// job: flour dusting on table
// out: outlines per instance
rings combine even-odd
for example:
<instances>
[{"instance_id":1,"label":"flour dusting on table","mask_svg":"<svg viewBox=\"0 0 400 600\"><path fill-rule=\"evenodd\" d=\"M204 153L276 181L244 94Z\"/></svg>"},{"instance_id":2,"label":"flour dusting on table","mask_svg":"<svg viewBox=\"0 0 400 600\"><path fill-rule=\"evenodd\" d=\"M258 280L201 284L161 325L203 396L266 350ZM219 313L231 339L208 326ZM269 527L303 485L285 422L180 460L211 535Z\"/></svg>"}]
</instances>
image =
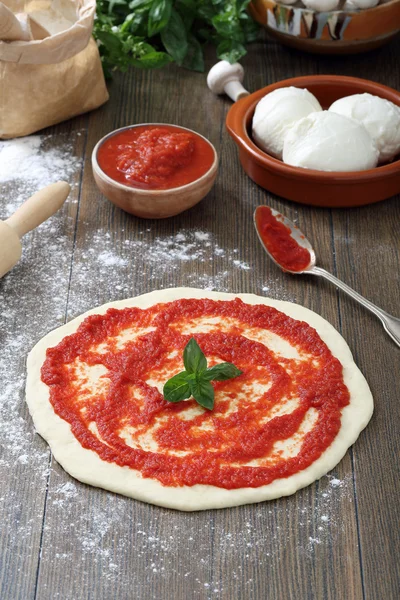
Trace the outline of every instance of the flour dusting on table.
<instances>
[{"instance_id":1,"label":"flour dusting on table","mask_svg":"<svg viewBox=\"0 0 400 600\"><path fill-rule=\"evenodd\" d=\"M191 230L184 228L171 235L153 236L152 227L144 227L139 223L132 236L118 241L118 246L109 232L102 230L91 230L87 232L84 248L75 248L68 308L68 320L103 302L106 294L107 301L131 297L149 290L175 286L198 287L206 290L225 291L239 291L232 288L232 278L251 273L252 267L246 260L246 252L237 248L224 248L220 243L216 234L203 230ZM270 280L268 289L269 295L285 299L290 299L278 276L274 280ZM257 287L245 291L264 294L265 280L260 273ZM138 274L134 269L139 263L143 270ZM129 234L122 227L121 238ZM95 301L100 289L102 295Z\"/></svg>"},{"instance_id":2,"label":"flour dusting on table","mask_svg":"<svg viewBox=\"0 0 400 600\"><path fill-rule=\"evenodd\" d=\"M81 167L82 160L73 154L73 143L77 133L67 140L63 140L59 147L48 147L49 142L55 137L50 135L46 136L36 135L10 140L0 141L0 187L4 184L12 184L13 196L0 206L1 212L8 216L25 200L36 191L54 182L61 180L69 181Z\"/></svg>"},{"instance_id":3,"label":"flour dusting on table","mask_svg":"<svg viewBox=\"0 0 400 600\"><path fill-rule=\"evenodd\" d=\"M66 267L68 253L72 252L72 243L67 240L74 225L66 216L64 207L57 215L23 238L23 257L13 270L0 281L0 345L2 349L0 357L0 441L5 451L0 460L0 466L26 465L27 472L34 467L41 477L47 475L49 454L46 444L34 443L37 439L33 434L31 422L25 421L26 409L24 403L25 363L27 352L37 340L41 332L56 327L56 316L66 295L70 271ZM72 149L79 132L67 138L63 136L33 136L0 142L0 218L5 218L25 200L39 189L56 180L63 179L74 185L80 179L81 161L74 154ZM36 235L41 235L40 243L36 244L35 253L31 255L33 241ZM51 139L59 141L59 148L51 149L47 146ZM75 199L72 191L67 204ZM37 298L45 298L44 304L38 303Z\"/></svg>"},{"instance_id":4,"label":"flour dusting on table","mask_svg":"<svg viewBox=\"0 0 400 600\"><path fill-rule=\"evenodd\" d=\"M26 355L42 334L57 326L57 316L64 303L64 313L68 288L74 219L68 215L68 207L77 201L75 187L80 178L82 162L74 153L73 149L79 138L80 132L69 135L35 136L0 142L0 219L6 219L31 195L48 184L61 179L72 184L72 191L64 208L36 231L23 236L23 259L0 282L0 478L9 484L0 491L0 514L9 557L29 556L28 547L37 552L37 535L42 520L47 478L50 472L50 453L46 443L36 435L24 401L25 372ZM53 141L58 145L54 148L49 147Z\"/></svg>"},{"instance_id":5,"label":"flour dusting on table","mask_svg":"<svg viewBox=\"0 0 400 600\"><path fill-rule=\"evenodd\" d=\"M324 476L318 483L318 491L313 501L307 489L302 490L294 497L231 509L232 518L243 523L240 530L230 531L228 518L224 519L225 525L215 519L216 511L184 514L139 503L134 507L131 500L106 492L97 492L78 483L75 489L66 493L62 485L50 491L49 500L55 508L51 524L45 525L45 550L42 558L44 562L57 560L60 569L65 568L79 551L85 564L96 564L105 580L116 583L129 582L131 594L156 600L160 599L146 593L157 578L165 590L176 579L183 580L191 576L197 564L187 569L186 557L198 557L203 577L197 576L190 597L216 599L225 596L226 583L213 578L213 561L222 559L231 566L229 578L238 580L250 596L253 590L252 569L274 569L289 546L293 552L310 556L335 543L335 539L346 526L341 517L344 504L352 505L354 490L351 475L339 480L336 476ZM128 545L133 547L137 557L144 562L141 578L130 578L124 558L124 549ZM54 536L54 522L60 527L59 539ZM71 539L69 549L62 541L65 536ZM100 493L102 502L90 502ZM293 508L293 502L297 508L297 515Z\"/></svg>"}]
</instances>

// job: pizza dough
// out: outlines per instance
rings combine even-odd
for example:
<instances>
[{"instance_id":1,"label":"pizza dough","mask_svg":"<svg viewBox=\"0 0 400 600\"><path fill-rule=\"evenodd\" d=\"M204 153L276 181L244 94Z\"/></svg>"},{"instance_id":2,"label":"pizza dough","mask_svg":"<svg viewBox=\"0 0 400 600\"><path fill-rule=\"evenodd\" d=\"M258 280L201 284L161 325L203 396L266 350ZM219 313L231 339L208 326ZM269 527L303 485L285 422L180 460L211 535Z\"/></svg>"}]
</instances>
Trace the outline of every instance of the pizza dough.
<instances>
[{"instance_id":1,"label":"pizza dough","mask_svg":"<svg viewBox=\"0 0 400 600\"><path fill-rule=\"evenodd\" d=\"M373 410L373 399L367 383L354 362L349 348L339 333L324 319L311 311L298 305L248 294L237 295L186 288L174 288L150 293L131 299L109 303L90 311L48 334L33 348L28 357L28 372L26 392L27 401L37 432L48 442L55 457L65 470L80 481L157 505L187 511L234 506L272 499L292 494L297 490L310 484L336 466L371 418ZM164 485L155 477L143 477L140 471L104 459L89 447L84 448L72 432L70 423L56 413L50 400L50 387L41 380L41 368L46 359L46 351L61 343L68 345L67 337L75 333L82 322L90 315L103 315L111 308L120 311L129 307L148 309L159 303L167 303L181 299L204 299L223 301L240 299L247 305L263 305L274 308L294 319L310 325L343 366L343 381L349 392L350 402L341 409L340 428L330 445L312 464L287 477L276 478L265 486L228 489L214 485ZM109 375L100 356L108 350L103 343L91 348L97 357L89 372L85 364L74 365L75 373L80 373L77 381L83 399L87 401L82 411L90 410L90 406ZM305 358L296 346L268 331L249 327L242 335L273 349L280 365L289 370ZM196 322L188 320L181 333L187 335L210 331L237 331L237 325L229 317ZM299 451L307 433L315 424L316 417L310 413L302 424L303 432L299 439L294 436L275 445L275 458L278 452L279 460ZM119 443L126 444L127 450L141 443L140 450L151 453L158 452L153 440L145 437L139 443L127 425L121 430ZM151 327L137 332L126 330L120 339L112 340L113 348L121 348L136 336L146 336ZM179 418L187 420L207 410L192 405L187 411L181 402ZM106 451L112 445L102 440L95 423L91 423L89 429ZM163 372L162 380L147 381L160 391L166 376ZM282 414L295 410L292 403L288 402L280 409ZM171 453L171 459L187 452L178 449ZM206 443L208 433L199 429L198 433ZM205 429L212 429L212 420L205 422ZM318 357L307 356L307 360L317 363ZM216 408L218 405L218 394L224 393L216 390ZM250 463L249 467L257 467L257 460ZM235 412L234 402L228 412ZM223 362L217 355L214 362ZM212 419L212 412L205 416ZM262 464L268 464L268 456Z\"/></svg>"}]
</instances>

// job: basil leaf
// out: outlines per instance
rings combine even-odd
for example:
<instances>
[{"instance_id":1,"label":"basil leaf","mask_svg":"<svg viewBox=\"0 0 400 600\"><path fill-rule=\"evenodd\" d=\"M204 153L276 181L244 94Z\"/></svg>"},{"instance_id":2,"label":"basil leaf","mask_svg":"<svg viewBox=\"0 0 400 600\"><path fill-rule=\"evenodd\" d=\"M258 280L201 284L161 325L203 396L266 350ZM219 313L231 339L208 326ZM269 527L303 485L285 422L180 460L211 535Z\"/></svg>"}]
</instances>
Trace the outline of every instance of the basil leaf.
<instances>
[{"instance_id":1,"label":"basil leaf","mask_svg":"<svg viewBox=\"0 0 400 600\"><path fill-rule=\"evenodd\" d=\"M118 55L122 53L123 49L123 44L119 37L113 33L108 31L97 31L97 37L101 43L106 47L110 55L114 54Z\"/></svg>"},{"instance_id":2,"label":"basil leaf","mask_svg":"<svg viewBox=\"0 0 400 600\"><path fill-rule=\"evenodd\" d=\"M148 22L148 36L151 37L160 32L167 24L170 18L172 9L172 0L153 0L150 8Z\"/></svg>"},{"instance_id":3,"label":"basil leaf","mask_svg":"<svg viewBox=\"0 0 400 600\"><path fill-rule=\"evenodd\" d=\"M223 381L237 377L242 374L242 371L237 368L234 364L226 362L215 365L207 369L202 375L202 379L209 381L211 380L218 381Z\"/></svg>"},{"instance_id":4,"label":"basil leaf","mask_svg":"<svg viewBox=\"0 0 400 600\"><path fill-rule=\"evenodd\" d=\"M223 13L218 15L217 15L212 19L212 23L216 30L222 37L226 38L230 41L236 41L242 43L244 42L244 34L241 28L239 21L233 18L231 14L227 13Z\"/></svg>"},{"instance_id":5,"label":"basil leaf","mask_svg":"<svg viewBox=\"0 0 400 600\"><path fill-rule=\"evenodd\" d=\"M181 8L181 12L183 12L183 10L189 11L195 14L197 9L196 2L196 0L178 0L178 4L182 5Z\"/></svg>"},{"instance_id":6,"label":"basil leaf","mask_svg":"<svg viewBox=\"0 0 400 600\"><path fill-rule=\"evenodd\" d=\"M245 55L244 46L257 38L259 28L247 11L249 0L97 0L93 34L98 43L104 72L109 76L116 68L124 72L132 65L143 68L152 68L161 67L174 60L185 67L199 71L204 70L201 44L206 41L218 45L217 53L220 58L233 62ZM154 48L145 50L144 45L150 45ZM160 35L165 29L169 29L165 35ZM169 26L171 17L175 22Z\"/></svg>"},{"instance_id":7,"label":"basil leaf","mask_svg":"<svg viewBox=\"0 0 400 600\"><path fill-rule=\"evenodd\" d=\"M124 36L124 40L128 48L132 48L132 38L131 34L135 34L137 36L134 40L144 43L142 40L147 34L147 13L143 11L137 10L129 14L128 14L124 21L119 28L119 30Z\"/></svg>"},{"instance_id":8,"label":"basil leaf","mask_svg":"<svg viewBox=\"0 0 400 600\"><path fill-rule=\"evenodd\" d=\"M159 68L164 66L173 60L171 58L167 53L154 51L149 53L145 54L139 58L135 58L130 60L130 64L140 68L146 68L144 69L155 68Z\"/></svg>"},{"instance_id":9,"label":"basil leaf","mask_svg":"<svg viewBox=\"0 0 400 600\"><path fill-rule=\"evenodd\" d=\"M214 389L211 383L200 378L200 379L196 381L191 384L191 391L194 398L198 404L211 411L214 407Z\"/></svg>"},{"instance_id":10,"label":"basil leaf","mask_svg":"<svg viewBox=\"0 0 400 600\"><path fill-rule=\"evenodd\" d=\"M226 362L218 364L212 367L207 369L207 359L194 338L191 338L184 348L183 355L184 366L186 370L179 373L166 382L163 389L164 398L168 401L173 402L178 402L181 400L188 399L192 395L198 404L211 411L214 406L214 389L210 381L224 381L241 375L242 371L237 368L234 364Z\"/></svg>"},{"instance_id":11,"label":"basil leaf","mask_svg":"<svg viewBox=\"0 0 400 600\"><path fill-rule=\"evenodd\" d=\"M185 347L183 354L183 360L185 368L188 373L201 373L206 370L207 366L207 361L205 356L194 338L191 338L187 345Z\"/></svg>"},{"instance_id":12,"label":"basil leaf","mask_svg":"<svg viewBox=\"0 0 400 600\"><path fill-rule=\"evenodd\" d=\"M246 54L246 50L244 46L240 43L234 40L224 40L218 44L217 49L217 55L219 59L228 61L232 64L236 62Z\"/></svg>"},{"instance_id":13,"label":"basil leaf","mask_svg":"<svg viewBox=\"0 0 400 600\"><path fill-rule=\"evenodd\" d=\"M133 0L129 3L129 7L131 10L133 9L149 7L151 5L152 1L153 0Z\"/></svg>"},{"instance_id":14,"label":"basil leaf","mask_svg":"<svg viewBox=\"0 0 400 600\"><path fill-rule=\"evenodd\" d=\"M169 402L178 402L182 400L187 399L192 395L190 386L188 378L186 372L181 372L174 376L166 382L163 388L163 395L165 399Z\"/></svg>"},{"instance_id":15,"label":"basil leaf","mask_svg":"<svg viewBox=\"0 0 400 600\"><path fill-rule=\"evenodd\" d=\"M204 70L204 60L202 47L199 41L195 38L193 34L189 34L188 38L189 46L187 54L182 64L184 67L194 71L203 72Z\"/></svg>"},{"instance_id":16,"label":"basil leaf","mask_svg":"<svg viewBox=\"0 0 400 600\"><path fill-rule=\"evenodd\" d=\"M241 22L240 22L242 29L244 33L246 43L250 43L255 41L259 38L260 30L259 24L255 23L248 13L244 13L241 17Z\"/></svg>"},{"instance_id":17,"label":"basil leaf","mask_svg":"<svg viewBox=\"0 0 400 600\"><path fill-rule=\"evenodd\" d=\"M178 0L175 5L182 19L185 26L186 32L190 31L196 16L197 9L196 5L195 0Z\"/></svg>"},{"instance_id":18,"label":"basil leaf","mask_svg":"<svg viewBox=\"0 0 400 600\"><path fill-rule=\"evenodd\" d=\"M188 44L185 25L179 13L173 8L168 22L165 28L161 32L161 39L164 46L167 51L177 63L178 65L182 64L188 50Z\"/></svg>"},{"instance_id":19,"label":"basil leaf","mask_svg":"<svg viewBox=\"0 0 400 600\"><path fill-rule=\"evenodd\" d=\"M211 21L216 12L215 7L211 4L205 3L199 4L200 4L197 9L199 17L204 20L207 21Z\"/></svg>"},{"instance_id":20,"label":"basil leaf","mask_svg":"<svg viewBox=\"0 0 400 600\"><path fill-rule=\"evenodd\" d=\"M236 4L237 10L239 13L244 11L250 3L251 0L236 0Z\"/></svg>"},{"instance_id":21,"label":"basil leaf","mask_svg":"<svg viewBox=\"0 0 400 600\"><path fill-rule=\"evenodd\" d=\"M113 7L118 6L126 6L127 4L126 0L110 0L108 10L108 14L110 15L114 12L115 8Z\"/></svg>"}]
</instances>

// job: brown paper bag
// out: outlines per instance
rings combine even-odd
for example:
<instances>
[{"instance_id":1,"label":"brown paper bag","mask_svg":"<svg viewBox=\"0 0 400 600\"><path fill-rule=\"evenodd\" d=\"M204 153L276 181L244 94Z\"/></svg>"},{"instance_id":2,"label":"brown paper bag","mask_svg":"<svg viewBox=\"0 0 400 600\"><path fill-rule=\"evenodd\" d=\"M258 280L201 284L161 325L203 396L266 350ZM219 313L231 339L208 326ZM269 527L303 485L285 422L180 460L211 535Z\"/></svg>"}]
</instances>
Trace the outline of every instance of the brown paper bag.
<instances>
[{"instance_id":1,"label":"brown paper bag","mask_svg":"<svg viewBox=\"0 0 400 600\"><path fill-rule=\"evenodd\" d=\"M77 21L66 30L40 40L4 42L0 40L0 139L23 136L96 108L109 100L96 43L91 36L93 25L95 6L95 0L76 0ZM16 13L21 11L21 0L6 0L7 6ZM39 8L50 7L51 2L41 0ZM29 9L25 6L22 10L31 11L34 3L30 2Z\"/></svg>"}]
</instances>

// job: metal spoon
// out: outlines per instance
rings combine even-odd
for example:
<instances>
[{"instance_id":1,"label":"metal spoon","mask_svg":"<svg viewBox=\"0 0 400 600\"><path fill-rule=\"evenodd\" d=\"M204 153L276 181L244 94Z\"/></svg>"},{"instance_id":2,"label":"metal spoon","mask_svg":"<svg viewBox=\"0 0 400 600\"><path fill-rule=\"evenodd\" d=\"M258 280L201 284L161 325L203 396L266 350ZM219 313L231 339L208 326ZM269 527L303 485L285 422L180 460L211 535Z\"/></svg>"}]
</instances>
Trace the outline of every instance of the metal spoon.
<instances>
[{"instance_id":1,"label":"metal spoon","mask_svg":"<svg viewBox=\"0 0 400 600\"><path fill-rule=\"evenodd\" d=\"M308 249L310 256L310 262L302 271L293 271L286 268L284 270L293 274L309 274L322 277L331 282L361 304L380 319L385 330L400 348L400 319L389 314L376 306L333 275L325 270L316 266L316 256L313 248L302 232L288 219L283 215L270 207L272 215L279 221L289 228L291 237L302 247ZM278 266L282 267L271 254L264 242L260 230L259 232L257 215L259 215L259 211L266 207L258 206L254 213L254 222L257 233L262 244L265 250L270 257Z\"/></svg>"}]
</instances>

